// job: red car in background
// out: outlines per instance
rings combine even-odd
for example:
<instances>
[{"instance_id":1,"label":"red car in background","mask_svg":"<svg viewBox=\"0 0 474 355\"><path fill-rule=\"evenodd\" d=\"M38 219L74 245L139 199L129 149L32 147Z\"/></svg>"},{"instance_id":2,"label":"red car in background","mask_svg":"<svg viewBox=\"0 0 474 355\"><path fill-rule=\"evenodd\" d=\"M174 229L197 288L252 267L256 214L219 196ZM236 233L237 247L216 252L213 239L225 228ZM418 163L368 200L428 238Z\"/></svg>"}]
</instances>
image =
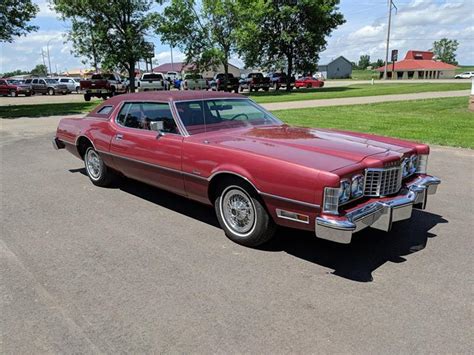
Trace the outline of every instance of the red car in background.
<instances>
[{"instance_id":1,"label":"red car in background","mask_svg":"<svg viewBox=\"0 0 474 355\"><path fill-rule=\"evenodd\" d=\"M220 225L231 240L247 246L257 246L272 238L278 225L312 231L319 237L341 243L349 243L354 233L368 227L389 232L394 222L410 219L413 208L425 209L428 196L435 193L440 180L427 174L429 146L393 138L360 133L311 128L290 127L248 98L242 95L218 92L194 91L166 91L120 95L107 100L83 118L65 118L60 121L53 144L56 149L64 148L85 162L85 171L94 185L103 186L110 184L112 177L117 174L147 183L214 207ZM150 227L156 227L168 221L150 221Z\"/></svg>"},{"instance_id":2,"label":"red car in background","mask_svg":"<svg viewBox=\"0 0 474 355\"><path fill-rule=\"evenodd\" d=\"M12 79L0 79L0 95L5 96L17 96L21 94L22 94L26 96L31 96L32 93L31 86L27 84L24 84L20 83L20 81Z\"/></svg>"},{"instance_id":3,"label":"red car in background","mask_svg":"<svg viewBox=\"0 0 474 355\"><path fill-rule=\"evenodd\" d=\"M301 88L320 88L324 86L324 82L320 80L316 79L312 77L304 77L297 79L295 83L295 87L298 89Z\"/></svg>"}]
</instances>

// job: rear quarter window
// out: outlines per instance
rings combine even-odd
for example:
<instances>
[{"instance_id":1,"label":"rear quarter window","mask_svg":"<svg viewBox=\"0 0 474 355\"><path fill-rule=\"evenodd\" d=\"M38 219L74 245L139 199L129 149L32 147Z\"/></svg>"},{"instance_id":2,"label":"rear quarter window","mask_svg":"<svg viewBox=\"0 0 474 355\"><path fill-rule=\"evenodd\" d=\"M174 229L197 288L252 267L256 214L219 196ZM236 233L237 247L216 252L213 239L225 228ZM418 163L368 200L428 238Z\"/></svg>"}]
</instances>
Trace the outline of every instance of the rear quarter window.
<instances>
[{"instance_id":1,"label":"rear quarter window","mask_svg":"<svg viewBox=\"0 0 474 355\"><path fill-rule=\"evenodd\" d=\"M113 108L113 106L109 105L108 105L101 107L96 113L96 114L101 115L108 115L112 112Z\"/></svg>"}]
</instances>

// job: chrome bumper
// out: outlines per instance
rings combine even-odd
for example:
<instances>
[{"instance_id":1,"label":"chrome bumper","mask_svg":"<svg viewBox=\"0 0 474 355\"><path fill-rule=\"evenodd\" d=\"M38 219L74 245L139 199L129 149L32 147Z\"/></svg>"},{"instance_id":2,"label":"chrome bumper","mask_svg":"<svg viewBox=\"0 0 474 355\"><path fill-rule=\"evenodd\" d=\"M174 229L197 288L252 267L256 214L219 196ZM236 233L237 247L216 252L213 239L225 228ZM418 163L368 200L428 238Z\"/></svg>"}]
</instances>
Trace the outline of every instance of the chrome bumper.
<instances>
[{"instance_id":1,"label":"chrome bumper","mask_svg":"<svg viewBox=\"0 0 474 355\"><path fill-rule=\"evenodd\" d=\"M391 228L393 222L401 221L411 218L412 211L413 207L425 209L428 195L432 195L436 193L441 180L435 177L425 175L419 177L403 188L400 194L387 200L374 202L369 203L346 214L343 218L335 216L321 216L316 218L315 227L316 236L320 238L329 240L340 243L347 244L351 242L353 234L365 228L370 227L388 232Z\"/></svg>"}]
</instances>

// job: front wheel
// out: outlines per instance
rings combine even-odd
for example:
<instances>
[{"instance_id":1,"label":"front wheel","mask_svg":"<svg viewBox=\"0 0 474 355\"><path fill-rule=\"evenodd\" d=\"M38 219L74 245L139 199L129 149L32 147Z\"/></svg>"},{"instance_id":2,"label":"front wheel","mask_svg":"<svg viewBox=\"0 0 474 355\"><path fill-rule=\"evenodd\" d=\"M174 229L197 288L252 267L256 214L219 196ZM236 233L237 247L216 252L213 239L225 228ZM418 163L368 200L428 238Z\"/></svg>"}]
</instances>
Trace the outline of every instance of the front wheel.
<instances>
[{"instance_id":1,"label":"front wheel","mask_svg":"<svg viewBox=\"0 0 474 355\"><path fill-rule=\"evenodd\" d=\"M47 92L48 94L48 95L52 96L56 93L55 92L53 88L49 88Z\"/></svg>"},{"instance_id":2,"label":"front wheel","mask_svg":"<svg viewBox=\"0 0 474 355\"><path fill-rule=\"evenodd\" d=\"M276 226L259 199L258 195L243 183L239 182L234 182L230 184L221 186L219 190L219 195L216 199L214 204L217 218L227 237L233 241L239 244L251 247L256 247L270 240L274 235L276 231Z\"/></svg>"},{"instance_id":3,"label":"front wheel","mask_svg":"<svg viewBox=\"0 0 474 355\"><path fill-rule=\"evenodd\" d=\"M104 187L110 185L112 181L112 174L108 170L102 159L97 151L93 147L89 147L86 151L84 157L84 161L86 170L89 177L93 184L99 186Z\"/></svg>"}]
</instances>

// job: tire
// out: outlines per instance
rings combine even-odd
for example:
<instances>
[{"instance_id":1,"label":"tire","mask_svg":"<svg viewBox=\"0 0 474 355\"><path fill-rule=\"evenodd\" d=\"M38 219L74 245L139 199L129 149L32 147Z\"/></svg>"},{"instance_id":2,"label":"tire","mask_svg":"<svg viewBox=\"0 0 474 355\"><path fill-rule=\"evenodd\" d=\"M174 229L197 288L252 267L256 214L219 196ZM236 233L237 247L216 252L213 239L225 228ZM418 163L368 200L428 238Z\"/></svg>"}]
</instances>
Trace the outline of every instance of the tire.
<instances>
[{"instance_id":1,"label":"tire","mask_svg":"<svg viewBox=\"0 0 474 355\"><path fill-rule=\"evenodd\" d=\"M14 90L10 90L9 92L9 96L14 97L18 97L18 93Z\"/></svg>"},{"instance_id":2,"label":"tire","mask_svg":"<svg viewBox=\"0 0 474 355\"><path fill-rule=\"evenodd\" d=\"M80 86L77 86L75 89L76 93L78 93L79 95L80 90Z\"/></svg>"},{"instance_id":3,"label":"tire","mask_svg":"<svg viewBox=\"0 0 474 355\"><path fill-rule=\"evenodd\" d=\"M113 175L109 172L107 167L98 153L93 147L88 147L84 155L84 162L86 171L92 183L97 186L105 187L111 184L113 179Z\"/></svg>"},{"instance_id":4,"label":"tire","mask_svg":"<svg viewBox=\"0 0 474 355\"><path fill-rule=\"evenodd\" d=\"M312 84L307 84L307 89L308 89L312 88Z\"/></svg>"},{"instance_id":5,"label":"tire","mask_svg":"<svg viewBox=\"0 0 474 355\"><path fill-rule=\"evenodd\" d=\"M49 88L47 91L47 94L51 96L55 95L55 90L53 88Z\"/></svg>"},{"instance_id":6,"label":"tire","mask_svg":"<svg viewBox=\"0 0 474 355\"><path fill-rule=\"evenodd\" d=\"M91 97L90 94L84 94L84 100L88 102L91 101Z\"/></svg>"},{"instance_id":7,"label":"tire","mask_svg":"<svg viewBox=\"0 0 474 355\"><path fill-rule=\"evenodd\" d=\"M30 93L26 93L25 95L26 97L30 97L32 95L31 91Z\"/></svg>"},{"instance_id":8,"label":"tire","mask_svg":"<svg viewBox=\"0 0 474 355\"><path fill-rule=\"evenodd\" d=\"M214 203L215 211L220 225L229 239L239 244L250 247L256 247L269 241L275 234L277 226L267 212L257 193L243 182L234 179L225 181L218 189L218 196ZM233 201L244 206L239 210L231 206ZM229 207L225 208L228 203Z\"/></svg>"},{"instance_id":9,"label":"tire","mask_svg":"<svg viewBox=\"0 0 474 355\"><path fill-rule=\"evenodd\" d=\"M267 92L269 91L269 87L264 87L264 91Z\"/></svg>"}]
</instances>

